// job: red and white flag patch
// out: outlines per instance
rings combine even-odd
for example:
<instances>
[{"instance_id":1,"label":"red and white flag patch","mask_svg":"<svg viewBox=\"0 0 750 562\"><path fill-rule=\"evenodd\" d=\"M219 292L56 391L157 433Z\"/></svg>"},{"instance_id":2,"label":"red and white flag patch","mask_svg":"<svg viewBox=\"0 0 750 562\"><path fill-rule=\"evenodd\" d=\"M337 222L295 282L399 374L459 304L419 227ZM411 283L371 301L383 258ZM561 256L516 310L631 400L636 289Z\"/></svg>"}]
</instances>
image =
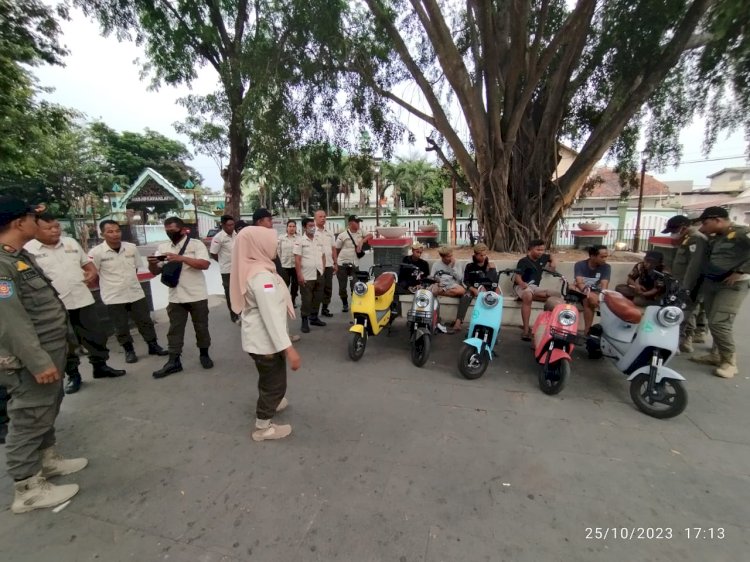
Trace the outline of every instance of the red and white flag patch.
<instances>
[{"instance_id":1,"label":"red and white flag patch","mask_svg":"<svg viewBox=\"0 0 750 562\"><path fill-rule=\"evenodd\" d=\"M263 285L263 288L264 292L275 292L275 287L274 285L270 283L267 283Z\"/></svg>"}]
</instances>

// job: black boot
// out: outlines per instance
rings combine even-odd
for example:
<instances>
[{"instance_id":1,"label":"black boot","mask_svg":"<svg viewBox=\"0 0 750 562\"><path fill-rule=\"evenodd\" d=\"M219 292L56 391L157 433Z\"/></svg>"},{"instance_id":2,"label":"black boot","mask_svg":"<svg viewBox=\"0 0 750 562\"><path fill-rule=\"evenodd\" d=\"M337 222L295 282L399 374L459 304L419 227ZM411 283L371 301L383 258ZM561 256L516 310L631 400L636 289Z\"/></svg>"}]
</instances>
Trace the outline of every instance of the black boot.
<instances>
[{"instance_id":1,"label":"black boot","mask_svg":"<svg viewBox=\"0 0 750 562\"><path fill-rule=\"evenodd\" d=\"M132 342L123 344L123 348L125 352L125 362L130 364L135 363L139 360L135 352L134 347Z\"/></svg>"},{"instance_id":2,"label":"black boot","mask_svg":"<svg viewBox=\"0 0 750 562\"><path fill-rule=\"evenodd\" d=\"M180 358L180 355L174 355L170 354L168 362L160 369L152 373L153 378L159 379L175 373L181 372L183 369Z\"/></svg>"},{"instance_id":3,"label":"black boot","mask_svg":"<svg viewBox=\"0 0 750 562\"><path fill-rule=\"evenodd\" d=\"M113 378L122 376L126 374L125 370L118 369L114 369L109 366L104 362L92 364L93 370L93 378L97 379L102 378Z\"/></svg>"},{"instance_id":4,"label":"black boot","mask_svg":"<svg viewBox=\"0 0 750 562\"><path fill-rule=\"evenodd\" d=\"M213 368L214 364L210 357L208 353L208 348L200 348L200 363L204 369L209 369Z\"/></svg>"},{"instance_id":5,"label":"black boot","mask_svg":"<svg viewBox=\"0 0 750 562\"><path fill-rule=\"evenodd\" d=\"M164 349L158 344L156 340L149 342L147 342L149 355L164 356L168 356L168 351Z\"/></svg>"},{"instance_id":6,"label":"black boot","mask_svg":"<svg viewBox=\"0 0 750 562\"><path fill-rule=\"evenodd\" d=\"M309 333L310 331L308 317L302 317L302 319L301 332L305 333Z\"/></svg>"},{"instance_id":7,"label":"black boot","mask_svg":"<svg viewBox=\"0 0 750 562\"><path fill-rule=\"evenodd\" d=\"M342 304L343 304L342 308L342 312L347 312L349 311L348 300L346 299L342 299Z\"/></svg>"},{"instance_id":8,"label":"black boot","mask_svg":"<svg viewBox=\"0 0 750 562\"><path fill-rule=\"evenodd\" d=\"M65 394L71 394L75 393L79 391L82 384L82 379L77 367L69 367L66 371L68 377L68 381L64 388Z\"/></svg>"},{"instance_id":9,"label":"black boot","mask_svg":"<svg viewBox=\"0 0 750 562\"><path fill-rule=\"evenodd\" d=\"M0 444L5 444L6 437L7 433L7 422L2 421L4 422L0 422Z\"/></svg>"},{"instance_id":10,"label":"black boot","mask_svg":"<svg viewBox=\"0 0 750 562\"><path fill-rule=\"evenodd\" d=\"M327 317L332 317L333 315L326 306L323 306L322 310L321 311L322 316Z\"/></svg>"},{"instance_id":11,"label":"black boot","mask_svg":"<svg viewBox=\"0 0 750 562\"><path fill-rule=\"evenodd\" d=\"M317 315L311 315L309 320L309 324L313 326L318 326L323 327L327 325L327 324L319 319Z\"/></svg>"}]
</instances>

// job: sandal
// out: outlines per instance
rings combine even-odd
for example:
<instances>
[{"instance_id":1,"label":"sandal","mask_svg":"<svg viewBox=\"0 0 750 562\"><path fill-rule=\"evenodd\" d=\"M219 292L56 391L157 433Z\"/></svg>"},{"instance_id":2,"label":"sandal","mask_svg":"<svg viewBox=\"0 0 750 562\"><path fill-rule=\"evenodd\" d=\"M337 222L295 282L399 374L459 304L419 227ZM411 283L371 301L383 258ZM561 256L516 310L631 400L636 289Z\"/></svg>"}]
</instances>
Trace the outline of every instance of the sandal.
<instances>
[{"instance_id":1,"label":"sandal","mask_svg":"<svg viewBox=\"0 0 750 562\"><path fill-rule=\"evenodd\" d=\"M522 333L521 338L524 341L532 341L532 335L531 331L527 331Z\"/></svg>"}]
</instances>

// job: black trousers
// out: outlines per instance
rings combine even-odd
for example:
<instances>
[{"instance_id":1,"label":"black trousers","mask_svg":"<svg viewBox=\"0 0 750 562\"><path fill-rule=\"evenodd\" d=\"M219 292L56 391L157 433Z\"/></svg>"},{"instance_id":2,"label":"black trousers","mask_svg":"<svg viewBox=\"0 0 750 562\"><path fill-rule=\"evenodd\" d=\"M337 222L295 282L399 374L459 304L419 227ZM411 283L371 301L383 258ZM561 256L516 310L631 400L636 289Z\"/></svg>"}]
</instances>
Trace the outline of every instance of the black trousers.
<instances>
[{"instance_id":1,"label":"black trousers","mask_svg":"<svg viewBox=\"0 0 750 562\"><path fill-rule=\"evenodd\" d=\"M338 270L336 275L338 283L339 292L339 296L342 302L348 302L348 298L347 285L349 285L349 289L353 291L353 287L356 280L357 271L359 271L358 266L351 264L339 264Z\"/></svg>"},{"instance_id":2,"label":"black trousers","mask_svg":"<svg viewBox=\"0 0 750 562\"><path fill-rule=\"evenodd\" d=\"M324 284L322 275L318 274L316 281L306 281L305 284L300 287L302 297L301 314L303 318L310 316L317 316L319 311L320 305L323 295Z\"/></svg>"},{"instance_id":3,"label":"black trousers","mask_svg":"<svg viewBox=\"0 0 750 562\"><path fill-rule=\"evenodd\" d=\"M299 285L296 272L296 270L293 266L292 268L281 268L281 276L289 289L290 289L290 294L293 302L296 302L299 292Z\"/></svg>"},{"instance_id":4,"label":"black trousers","mask_svg":"<svg viewBox=\"0 0 750 562\"><path fill-rule=\"evenodd\" d=\"M129 319L132 318L140 334L147 343L155 342L157 338L153 322L150 315L147 299L145 298L131 303L124 303L107 305L107 309L111 320L115 328L115 333L117 340L120 345L133 344L133 339L130 333Z\"/></svg>"},{"instance_id":5,"label":"black trousers","mask_svg":"<svg viewBox=\"0 0 750 562\"><path fill-rule=\"evenodd\" d=\"M333 292L333 267L325 267L323 275L323 287L322 304L324 309L328 308L331 301L332 296Z\"/></svg>"},{"instance_id":6,"label":"black trousers","mask_svg":"<svg viewBox=\"0 0 750 562\"><path fill-rule=\"evenodd\" d=\"M94 304L92 304L81 308L68 311L71 324L76 337L89 353L89 360L92 365L105 363L109 358L109 351L107 347L107 336L99 320ZM70 373L69 369L76 369L80 362L79 357L73 352L69 352L66 361L66 372Z\"/></svg>"},{"instance_id":7,"label":"black trousers","mask_svg":"<svg viewBox=\"0 0 750 562\"><path fill-rule=\"evenodd\" d=\"M236 320L239 316L232 309L230 294L230 274L222 273L221 275L224 292L228 309L229 309L230 317L232 321Z\"/></svg>"},{"instance_id":8,"label":"black trousers","mask_svg":"<svg viewBox=\"0 0 750 562\"><path fill-rule=\"evenodd\" d=\"M281 400L285 395L287 387L287 378L285 353L281 352L269 355L250 354L256 365L259 374L258 385L259 395L256 410L256 418L263 420L272 419Z\"/></svg>"},{"instance_id":9,"label":"black trousers","mask_svg":"<svg viewBox=\"0 0 750 562\"><path fill-rule=\"evenodd\" d=\"M167 309L170 324L168 334L168 350L171 355L181 355L184 345L184 334L189 314L190 315L196 334L196 343L198 348L210 348L211 340L208 321L209 311L207 299L188 303L169 303Z\"/></svg>"}]
</instances>

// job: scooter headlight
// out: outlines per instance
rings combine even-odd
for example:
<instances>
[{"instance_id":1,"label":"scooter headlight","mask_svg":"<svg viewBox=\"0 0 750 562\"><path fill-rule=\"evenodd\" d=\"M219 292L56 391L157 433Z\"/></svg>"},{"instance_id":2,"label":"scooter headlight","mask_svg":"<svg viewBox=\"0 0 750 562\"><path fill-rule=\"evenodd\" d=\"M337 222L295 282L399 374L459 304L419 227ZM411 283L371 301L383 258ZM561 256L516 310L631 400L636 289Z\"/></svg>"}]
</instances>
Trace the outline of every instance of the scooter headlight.
<instances>
[{"instance_id":1,"label":"scooter headlight","mask_svg":"<svg viewBox=\"0 0 750 562\"><path fill-rule=\"evenodd\" d=\"M558 315L557 320L560 325L568 327L576 323L577 319L577 315L575 311L571 310L562 310Z\"/></svg>"},{"instance_id":2,"label":"scooter headlight","mask_svg":"<svg viewBox=\"0 0 750 562\"><path fill-rule=\"evenodd\" d=\"M488 308L492 308L496 306L499 302L499 298L497 294L493 292L485 292L483 296L484 305Z\"/></svg>"},{"instance_id":3,"label":"scooter headlight","mask_svg":"<svg viewBox=\"0 0 750 562\"><path fill-rule=\"evenodd\" d=\"M415 299L415 303L418 308L426 308L428 307L430 302L429 297L425 294L421 292L416 295Z\"/></svg>"},{"instance_id":4,"label":"scooter headlight","mask_svg":"<svg viewBox=\"0 0 750 562\"><path fill-rule=\"evenodd\" d=\"M661 309L657 314L657 321L662 325L666 327L671 327L680 324L684 317L683 311L678 306L668 306Z\"/></svg>"},{"instance_id":5,"label":"scooter headlight","mask_svg":"<svg viewBox=\"0 0 750 562\"><path fill-rule=\"evenodd\" d=\"M355 294L361 297L365 295L367 292L367 286L364 282L359 281L354 285L353 290Z\"/></svg>"}]
</instances>

